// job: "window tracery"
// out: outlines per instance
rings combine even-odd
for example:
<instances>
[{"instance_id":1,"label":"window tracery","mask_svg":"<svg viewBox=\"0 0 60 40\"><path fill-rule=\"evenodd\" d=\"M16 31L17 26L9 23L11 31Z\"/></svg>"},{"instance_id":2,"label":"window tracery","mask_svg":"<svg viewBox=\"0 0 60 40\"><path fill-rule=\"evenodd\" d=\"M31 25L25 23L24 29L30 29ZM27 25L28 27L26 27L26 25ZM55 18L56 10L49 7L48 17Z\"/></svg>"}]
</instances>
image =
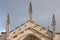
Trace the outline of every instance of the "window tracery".
<instances>
[{"instance_id":1,"label":"window tracery","mask_svg":"<svg viewBox=\"0 0 60 40\"><path fill-rule=\"evenodd\" d=\"M37 37L32 35L30 35L25 38L23 39L26 40L42 40Z\"/></svg>"}]
</instances>

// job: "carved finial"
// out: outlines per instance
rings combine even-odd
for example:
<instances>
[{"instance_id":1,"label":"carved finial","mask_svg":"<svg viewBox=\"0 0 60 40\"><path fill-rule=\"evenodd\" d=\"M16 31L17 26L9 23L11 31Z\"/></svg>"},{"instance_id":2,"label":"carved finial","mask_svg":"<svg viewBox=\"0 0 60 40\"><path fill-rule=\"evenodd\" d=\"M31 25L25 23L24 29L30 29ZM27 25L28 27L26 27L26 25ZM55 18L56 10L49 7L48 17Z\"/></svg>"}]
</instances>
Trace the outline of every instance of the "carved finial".
<instances>
[{"instance_id":1,"label":"carved finial","mask_svg":"<svg viewBox=\"0 0 60 40\"><path fill-rule=\"evenodd\" d=\"M53 39L55 36L55 29L56 31L55 26L56 26L55 15L53 13L52 23L52 27L53 35Z\"/></svg>"},{"instance_id":2,"label":"carved finial","mask_svg":"<svg viewBox=\"0 0 60 40\"><path fill-rule=\"evenodd\" d=\"M8 13L7 18L6 27L7 39L9 36L9 31L10 21L10 17Z\"/></svg>"},{"instance_id":3,"label":"carved finial","mask_svg":"<svg viewBox=\"0 0 60 40\"><path fill-rule=\"evenodd\" d=\"M7 19L7 24L10 24L10 17L8 12Z\"/></svg>"},{"instance_id":4,"label":"carved finial","mask_svg":"<svg viewBox=\"0 0 60 40\"><path fill-rule=\"evenodd\" d=\"M55 16L53 13L52 24L53 26L53 24L56 25Z\"/></svg>"},{"instance_id":5,"label":"carved finial","mask_svg":"<svg viewBox=\"0 0 60 40\"><path fill-rule=\"evenodd\" d=\"M32 20L32 5L30 1L29 8L29 19Z\"/></svg>"}]
</instances>

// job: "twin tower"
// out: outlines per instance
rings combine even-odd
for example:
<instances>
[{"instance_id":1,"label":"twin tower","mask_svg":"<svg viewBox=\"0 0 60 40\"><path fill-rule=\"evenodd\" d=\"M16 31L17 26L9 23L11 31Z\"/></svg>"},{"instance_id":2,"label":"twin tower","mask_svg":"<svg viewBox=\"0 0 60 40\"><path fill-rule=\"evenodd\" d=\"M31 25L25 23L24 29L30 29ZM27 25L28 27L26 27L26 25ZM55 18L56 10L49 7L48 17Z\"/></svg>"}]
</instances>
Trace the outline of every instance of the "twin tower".
<instances>
[{"instance_id":1,"label":"twin tower","mask_svg":"<svg viewBox=\"0 0 60 40\"><path fill-rule=\"evenodd\" d=\"M55 15L53 13L52 22L52 27L53 37L55 37L55 25L56 27ZM9 13L7 16L6 28L7 37L9 37L9 31L10 33L9 29L10 21ZM30 1L29 8L29 20L32 21L32 5Z\"/></svg>"}]
</instances>

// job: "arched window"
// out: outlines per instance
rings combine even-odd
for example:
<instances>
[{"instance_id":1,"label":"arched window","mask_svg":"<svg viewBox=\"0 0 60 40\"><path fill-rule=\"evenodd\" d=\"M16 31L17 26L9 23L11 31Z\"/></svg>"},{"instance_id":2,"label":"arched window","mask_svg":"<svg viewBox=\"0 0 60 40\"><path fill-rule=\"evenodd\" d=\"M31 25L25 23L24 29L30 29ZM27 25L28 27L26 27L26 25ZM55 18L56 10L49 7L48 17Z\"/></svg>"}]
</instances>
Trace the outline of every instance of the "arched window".
<instances>
[{"instance_id":1,"label":"arched window","mask_svg":"<svg viewBox=\"0 0 60 40\"><path fill-rule=\"evenodd\" d=\"M41 39L33 35L30 35L26 37L22 40L39 40Z\"/></svg>"}]
</instances>

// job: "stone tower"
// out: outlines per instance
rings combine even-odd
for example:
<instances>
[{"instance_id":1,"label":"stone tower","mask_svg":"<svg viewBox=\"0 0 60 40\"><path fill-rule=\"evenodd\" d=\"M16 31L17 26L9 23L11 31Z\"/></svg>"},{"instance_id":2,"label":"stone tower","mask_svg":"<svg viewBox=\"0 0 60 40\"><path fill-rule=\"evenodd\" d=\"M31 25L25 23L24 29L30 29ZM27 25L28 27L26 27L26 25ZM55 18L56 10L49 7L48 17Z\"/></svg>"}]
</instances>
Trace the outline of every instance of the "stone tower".
<instances>
[{"instance_id":1,"label":"stone tower","mask_svg":"<svg viewBox=\"0 0 60 40\"><path fill-rule=\"evenodd\" d=\"M55 15L53 13L52 23L52 27L53 35L53 39L55 36L55 25L56 27Z\"/></svg>"},{"instance_id":2,"label":"stone tower","mask_svg":"<svg viewBox=\"0 0 60 40\"><path fill-rule=\"evenodd\" d=\"M32 21L32 5L30 1L29 8L29 20Z\"/></svg>"},{"instance_id":3,"label":"stone tower","mask_svg":"<svg viewBox=\"0 0 60 40\"><path fill-rule=\"evenodd\" d=\"M6 28L7 37L9 37L9 30L10 20L9 13L7 16Z\"/></svg>"}]
</instances>

